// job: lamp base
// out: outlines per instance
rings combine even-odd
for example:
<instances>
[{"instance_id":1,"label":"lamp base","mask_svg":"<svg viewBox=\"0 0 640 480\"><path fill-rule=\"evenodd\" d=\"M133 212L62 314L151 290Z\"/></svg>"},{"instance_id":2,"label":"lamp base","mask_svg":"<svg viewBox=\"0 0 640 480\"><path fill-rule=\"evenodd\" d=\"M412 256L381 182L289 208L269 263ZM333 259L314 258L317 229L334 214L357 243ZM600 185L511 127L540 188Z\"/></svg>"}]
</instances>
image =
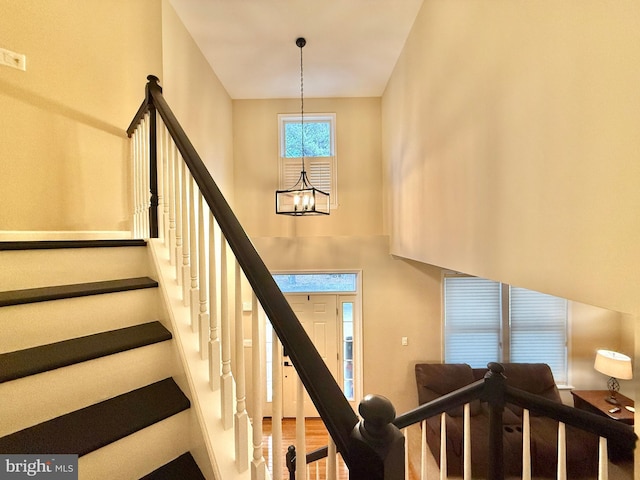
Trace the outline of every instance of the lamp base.
<instances>
[{"instance_id":1,"label":"lamp base","mask_svg":"<svg viewBox=\"0 0 640 480\"><path fill-rule=\"evenodd\" d=\"M607 396L609 397L605 397L605 401L613 405L620 405L619 401L613 396Z\"/></svg>"}]
</instances>

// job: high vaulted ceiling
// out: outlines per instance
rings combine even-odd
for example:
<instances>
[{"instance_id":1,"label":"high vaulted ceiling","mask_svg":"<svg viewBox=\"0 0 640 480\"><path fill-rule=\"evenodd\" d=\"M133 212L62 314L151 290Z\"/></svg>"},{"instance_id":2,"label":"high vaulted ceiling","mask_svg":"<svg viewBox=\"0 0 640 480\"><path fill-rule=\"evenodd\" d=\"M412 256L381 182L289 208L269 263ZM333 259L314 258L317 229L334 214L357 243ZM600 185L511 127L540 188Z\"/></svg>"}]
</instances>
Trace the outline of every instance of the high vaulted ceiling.
<instances>
[{"instance_id":1,"label":"high vaulted ceiling","mask_svg":"<svg viewBox=\"0 0 640 480\"><path fill-rule=\"evenodd\" d=\"M231 97L235 99L280 98L300 96L300 51L294 41L299 37L305 37L307 41L303 51L305 97L356 97L381 96L423 0L169 0Z\"/></svg>"}]
</instances>

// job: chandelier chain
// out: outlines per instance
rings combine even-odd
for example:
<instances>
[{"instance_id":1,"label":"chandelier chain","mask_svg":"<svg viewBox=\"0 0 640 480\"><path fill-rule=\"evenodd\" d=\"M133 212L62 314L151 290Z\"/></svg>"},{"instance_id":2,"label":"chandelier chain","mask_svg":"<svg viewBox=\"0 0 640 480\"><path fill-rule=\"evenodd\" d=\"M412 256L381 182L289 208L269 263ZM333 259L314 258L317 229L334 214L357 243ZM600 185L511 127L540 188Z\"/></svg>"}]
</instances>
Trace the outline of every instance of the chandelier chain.
<instances>
[{"instance_id":1,"label":"chandelier chain","mask_svg":"<svg viewBox=\"0 0 640 480\"><path fill-rule=\"evenodd\" d=\"M301 108L301 155L302 169L302 173L305 173L305 163L304 159L305 155L304 136L304 87L303 64L303 54L302 50L305 43L300 43L300 86Z\"/></svg>"}]
</instances>

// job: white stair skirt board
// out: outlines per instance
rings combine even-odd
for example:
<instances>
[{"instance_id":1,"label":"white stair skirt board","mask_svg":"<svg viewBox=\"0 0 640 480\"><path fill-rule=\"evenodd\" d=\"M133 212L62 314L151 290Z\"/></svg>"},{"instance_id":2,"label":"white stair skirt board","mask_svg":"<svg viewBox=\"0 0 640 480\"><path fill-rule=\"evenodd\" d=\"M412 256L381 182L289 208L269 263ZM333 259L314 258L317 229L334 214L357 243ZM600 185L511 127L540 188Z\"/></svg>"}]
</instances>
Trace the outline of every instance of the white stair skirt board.
<instances>
[{"instance_id":1,"label":"white stair skirt board","mask_svg":"<svg viewBox=\"0 0 640 480\"><path fill-rule=\"evenodd\" d=\"M191 400L191 408L194 412L204 435L207 453L212 462L215 478L242 480L251 480L251 468L239 473L235 461L235 436L234 429L224 429L221 420L220 390L211 390L209 383L209 362L201 360L198 348L198 333L192 330L190 320L190 308L183 305L181 286L177 285L175 267L171 266L168 254L161 240L153 239L149 242L158 277L161 294L170 312L171 328L179 355L185 368L189 391L193 393ZM253 433L250 429L248 437L249 443Z\"/></svg>"},{"instance_id":2,"label":"white stair skirt board","mask_svg":"<svg viewBox=\"0 0 640 480\"><path fill-rule=\"evenodd\" d=\"M0 396L3 400L2 405L2 416L3 420L0 424L0 437L116 396L175 375L176 357L170 341L159 343L80 363L0 384ZM47 395L42 395L45 388Z\"/></svg>"},{"instance_id":3,"label":"white stair skirt board","mask_svg":"<svg viewBox=\"0 0 640 480\"><path fill-rule=\"evenodd\" d=\"M129 480L141 477L189 450L190 411L184 411L79 458L78 468L80 479L103 480Z\"/></svg>"},{"instance_id":4,"label":"white stair skirt board","mask_svg":"<svg viewBox=\"0 0 640 480\"><path fill-rule=\"evenodd\" d=\"M158 310L159 292L155 288L67 299L4 307L0 308L0 329L3 339L0 343L0 353L4 353L52 343L78 337L139 324L158 319ZM75 313L70 316L70 311Z\"/></svg>"},{"instance_id":5,"label":"white stair skirt board","mask_svg":"<svg viewBox=\"0 0 640 480\"><path fill-rule=\"evenodd\" d=\"M51 240L103 240L107 239L111 240L130 239L133 237L131 230L103 231L16 231L0 230L0 241L28 241Z\"/></svg>"}]
</instances>

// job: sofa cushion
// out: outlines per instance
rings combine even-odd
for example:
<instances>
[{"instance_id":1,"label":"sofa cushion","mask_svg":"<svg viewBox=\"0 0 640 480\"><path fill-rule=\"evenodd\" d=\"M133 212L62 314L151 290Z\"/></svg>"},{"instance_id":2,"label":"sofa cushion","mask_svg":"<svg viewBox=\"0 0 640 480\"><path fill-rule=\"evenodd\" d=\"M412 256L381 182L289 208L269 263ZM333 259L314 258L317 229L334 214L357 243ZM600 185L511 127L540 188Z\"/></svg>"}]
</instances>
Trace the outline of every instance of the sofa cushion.
<instances>
[{"instance_id":1,"label":"sofa cushion","mask_svg":"<svg viewBox=\"0 0 640 480\"><path fill-rule=\"evenodd\" d=\"M418 393L419 404L421 405L468 385L475 381L471 367L467 364L425 364L416 364L415 371ZM474 416L480 413L480 402L477 400L470 403L470 415ZM447 412L450 416L459 417L463 416L463 407L458 407Z\"/></svg>"},{"instance_id":2,"label":"sofa cushion","mask_svg":"<svg viewBox=\"0 0 640 480\"><path fill-rule=\"evenodd\" d=\"M506 378L507 385L534 394L541 396L557 403L562 403L559 392L554 380L552 372L548 364L541 363L504 363L504 374ZM506 406L518 416L522 415L522 408L511 403ZM535 415L532 411L531 415Z\"/></svg>"}]
</instances>

